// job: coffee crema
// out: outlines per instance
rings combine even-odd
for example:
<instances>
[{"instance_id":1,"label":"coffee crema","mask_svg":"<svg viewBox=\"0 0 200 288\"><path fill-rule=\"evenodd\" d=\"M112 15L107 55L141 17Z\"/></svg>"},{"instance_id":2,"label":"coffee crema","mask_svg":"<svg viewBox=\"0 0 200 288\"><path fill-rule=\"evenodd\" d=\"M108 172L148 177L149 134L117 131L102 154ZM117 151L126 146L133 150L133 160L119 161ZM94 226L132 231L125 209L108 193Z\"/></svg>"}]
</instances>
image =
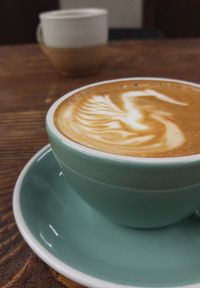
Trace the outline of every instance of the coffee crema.
<instances>
[{"instance_id":1,"label":"coffee crema","mask_svg":"<svg viewBox=\"0 0 200 288\"><path fill-rule=\"evenodd\" d=\"M191 85L174 82L158 80L125 80L123 81L106 83L84 89L65 99L57 108L54 114L54 122L57 129L66 137L82 145L98 150L110 153L128 156L147 157L173 157L190 155L200 153L200 88Z\"/></svg>"}]
</instances>

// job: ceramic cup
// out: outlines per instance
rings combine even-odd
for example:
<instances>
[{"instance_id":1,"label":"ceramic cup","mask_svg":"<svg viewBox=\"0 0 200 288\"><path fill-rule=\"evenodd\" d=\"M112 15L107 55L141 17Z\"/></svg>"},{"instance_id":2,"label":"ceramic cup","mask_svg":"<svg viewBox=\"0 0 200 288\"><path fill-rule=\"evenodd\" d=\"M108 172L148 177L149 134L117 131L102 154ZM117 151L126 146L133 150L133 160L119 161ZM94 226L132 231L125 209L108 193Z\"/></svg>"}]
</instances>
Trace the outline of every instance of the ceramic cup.
<instances>
[{"instance_id":1,"label":"ceramic cup","mask_svg":"<svg viewBox=\"0 0 200 288\"><path fill-rule=\"evenodd\" d=\"M190 215L200 207L200 154L196 155L179 157L165 158L145 158L122 156L99 151L80 145L63 136L56 128L54 124L54 112L57 107L62 101L76 92L86 88L104 83L131 79L134 80L157 80L177 82L192 85L200 88L200 85L177 80L154 78L128 78L101 82L80 88L65 95L56 101L48 111L46 121L46 125L49 138L54 154L64 174L76 193L90 205L105 216L118 223L129 226L141 228L152 228L165 226L176 222Z\"/></svg>"},{"instance_id":2,"label":"ceramic cup","mask_svg":"<svg viewBox=\"0 0 200 288\"><path fill-rule=\"evenodd\" d=\"M62 74L72 76L77 76L91 74L97 72L105 60L106 52L106 46L108 38L107 10L98 8L88 8L86 9L76 9L60 10L42 13L39 15L40 23L38 26L36 36L39 43L43 51L49 58L52 63Z\"/></svg>"}]
</instances>

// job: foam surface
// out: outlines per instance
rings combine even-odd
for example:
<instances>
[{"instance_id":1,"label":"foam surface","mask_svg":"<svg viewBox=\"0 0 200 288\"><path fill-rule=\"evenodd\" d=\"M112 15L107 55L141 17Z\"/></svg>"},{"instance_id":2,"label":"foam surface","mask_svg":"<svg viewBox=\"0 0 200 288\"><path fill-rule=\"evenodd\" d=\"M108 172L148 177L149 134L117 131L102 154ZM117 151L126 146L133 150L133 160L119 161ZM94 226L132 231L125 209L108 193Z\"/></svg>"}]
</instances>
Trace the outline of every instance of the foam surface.
<instances>
[{"instance_id":1,"label":"foam surface","mask_svg":"<svg viewBox=\"0 0 200 288\"><path fill-rule=\"evenodd\" d=\"M169 82L149 81L135 82L137 81L126 81L118 83L106 84L84 90L65 100L57 109L55 115L55 123L60 132L67 137L83 145L100 150L123 155L150 157L158 157L186 155L193 154L193 146L190 151L186 152L186 148L189 141L193 141L188 136L187 130L193 128L193 123L189 120L190 113L196 113L196 121L200 121L200 97L196 96L200 93L200 89L194 88L187 85L174 84ZM194 99L199 108L191 112L191 106L194 106ZM182 122L182 118L187 114L187 121ZM198 147L196 154L200 152ZM200 128L198 124L197 131Z\"/></svg>"}]
</instances>

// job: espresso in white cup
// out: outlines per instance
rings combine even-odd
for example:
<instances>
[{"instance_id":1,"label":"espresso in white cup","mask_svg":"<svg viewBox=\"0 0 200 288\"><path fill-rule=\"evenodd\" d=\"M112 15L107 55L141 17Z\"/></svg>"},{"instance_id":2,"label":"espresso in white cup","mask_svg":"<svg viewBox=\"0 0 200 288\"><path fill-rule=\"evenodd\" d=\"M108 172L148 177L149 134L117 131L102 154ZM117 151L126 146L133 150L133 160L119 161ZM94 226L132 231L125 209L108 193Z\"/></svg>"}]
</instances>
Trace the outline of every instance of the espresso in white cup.
<instances>
[{"instance_id":1,"label":"espresso in white cup","mask_svg":"<svg viewBox=\"0 0 200 288\"><path fill-rule=\"evenodd\" d=\"M106 52L106 46L108 39L107 11L104 9L88 8L86 9L76 9L60 10L42 13L39 15L40 21L37 31L37 39L45 53L49 58L54 66L63 74L74 76L93 73L97 71L104 61Z\"/></svg>"}]
</instances>

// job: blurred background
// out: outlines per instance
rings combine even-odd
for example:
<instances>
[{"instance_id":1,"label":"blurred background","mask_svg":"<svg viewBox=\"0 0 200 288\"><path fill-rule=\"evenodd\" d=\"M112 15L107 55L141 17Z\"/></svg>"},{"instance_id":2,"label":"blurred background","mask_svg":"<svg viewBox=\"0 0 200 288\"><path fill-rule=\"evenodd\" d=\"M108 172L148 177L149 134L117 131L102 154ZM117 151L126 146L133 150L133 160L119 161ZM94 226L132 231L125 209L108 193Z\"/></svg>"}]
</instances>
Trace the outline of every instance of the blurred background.
<instances>
[{"instance_id":1,"label":"blurred background","mask_svg":"<svg viewBox=\"0 0 200 288\"><path fill-rule=\"evenodd\" d=\"M10 44L31 43L36 42L35 35L36 26L39 21L38 16L40 12L57 9L75 8L82 7L102 7L108 9L109 13L110 40L131 39L145 39L168 38L175 38L200 37L200 18L199 14L200 8L200 0L122 0L37 0L0 0L0 44Z\"/></svg>"}]
</instances>

